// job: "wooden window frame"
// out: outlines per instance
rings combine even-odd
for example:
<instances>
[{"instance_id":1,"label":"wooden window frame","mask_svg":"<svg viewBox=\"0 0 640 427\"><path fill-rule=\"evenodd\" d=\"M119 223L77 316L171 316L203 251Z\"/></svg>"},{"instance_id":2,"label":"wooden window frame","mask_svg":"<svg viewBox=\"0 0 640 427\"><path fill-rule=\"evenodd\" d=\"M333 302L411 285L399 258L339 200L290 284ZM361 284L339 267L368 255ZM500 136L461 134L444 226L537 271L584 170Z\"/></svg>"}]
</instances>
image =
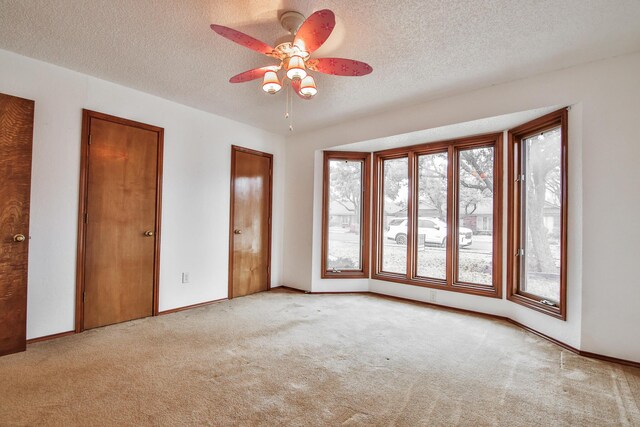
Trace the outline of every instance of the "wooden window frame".
<instances>
[{"instance_id":1,"label":"wooden window frame","mask_svg":"<svg viewBox=\"0 0 640 427\"><path fill-rule=\"evenodd\" d=\"M503 166L502 158L503 140L503 133L494 133L451 140L398 148L376 152L373 158L373 232L372 278L380 280L476 295L498 298L502 298L502 208ZM485 147L491 146L494 150L494 189L492 286L457 281L458 227L457 211L458 155L460 150ZM447 229L456 231L447 234L446 280L417 276L417 252L414 244L416 237L415 221L418 216L418 185L417 181L418 169L418 156L446 152L448 153L447 202ZM388 160L408 157L408 185L409 189L408 208L407 265L406 274L393 273L382 271L382 248L384 236L381 204L383 200L383 161Z\"/></svg>"},{"instance_id":2,"label":"wooden window frame","mask_svg":"<svg viewBox=\"0 0 640 427\"><path fill-rule=\"evenodd\" d=\"M412 197L411 199L413 181L411 172L412 166L412 157L406 148L400 149L393 149L375 153L373 163L374 172L373 177L373 226L372 230L373 252L372 272L371 277L375 279L391 281L401 283L407 283L408 272L411 271L411 253L408 248L407 257L406 273L386 272L382 270L382 261L383 253L382 246L384 242L384 231L382 231L383 211L381 207L384 198L383 194L384 190L383 162L387 160L392 160L408 158L408 181L409 195L408 199L407 248L411 247L413 240L413 228L409 213L413 208Z\"/></svg>"},{"instance_id":3,"label":"wooden window frame","mask_svg":"<svg viewBox=\"0 0 640 427\"><path fill-rule=\"evenodd\" d=\"M508 255L507 264L507 299L513 302L562 320L566 320L567 256L567 223L568 201L568 108L563 108L512 129L508 133L508 234L507 251ZM520 209L520 189L521 181L516 182L516 177L521 174L522 160L521 150L514 148L525 138L556 127L561 126L561 170L560 177L561 181L560 232L560 300L557 307L547 305L542 303L540 297L520 290L521 271L520 266L520 259L515 252L520 246L522 223Z\"/></svg>"},{"instance_id":4,"label":"wooden window frame","mask_svg":"<svg viewBox=\"0 0 640 427\"><path fill-rule=\"evenodd\" d=\"M452 283L449 271L451 268L453 260L451 248L453 237L447 232L447 244L445 272L446 279L424 277L417 274L417 265L418 253L414 244L417 238L417 229L420 227L415 227L415 219L419 219L419 203L418 198L419 184L418 178L419 174L419 157L425 155L431 155L447 153L447 229L450 229L453 219L450 214L450 196L452 192L452 163L450 160L453 152L453 145L440 147L439 144L436 146L428 146L422 149L418 149L413 152L409 168L411 172L409 202L411 205L411 209L413 221L409 220L411 240L411 248L408 250L411 258L411 263L407 270L410 272L410 280L427 287L451 287ZM414 204L414 200L418 202Z\"/></svg>"},{"instance_id":5,"label":"wooden window frame","mask_svg":"<svg viewBox=\"0 0 640 427\"><path fill-rule=\"evenodd\" d=\"M326 279L342 279L369 278L369 268L370 216L370 198L371 154L363 152L325 151L323 161L323 194L322 233L321 278ZM356 270L345 270L336 271L327 269L327 264L329 244L329 188L330 184L329 173L329 162L334 160L355 161L360 161L363 163L362 176L361 236L360 269Z\"/></svg>"}]
</instances>

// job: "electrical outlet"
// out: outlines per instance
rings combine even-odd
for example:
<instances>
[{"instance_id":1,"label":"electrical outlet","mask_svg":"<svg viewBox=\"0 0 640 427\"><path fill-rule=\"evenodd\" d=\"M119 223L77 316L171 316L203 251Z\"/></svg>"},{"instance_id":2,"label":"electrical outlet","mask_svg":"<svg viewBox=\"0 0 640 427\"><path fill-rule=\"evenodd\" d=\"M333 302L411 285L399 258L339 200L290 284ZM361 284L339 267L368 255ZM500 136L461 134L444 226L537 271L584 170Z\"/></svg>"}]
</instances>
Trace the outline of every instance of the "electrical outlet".
<instances>
[{"instance_id":1,"label":"electrical outlet","mask_svg":"<svg viewBox=\"0 0 640 427\"><path fill-rule=\"evenodd\" d=\"M182 283L185 284L190 283L190 274L187 272L183 272L182 275Z\"/></svg>"},{"instance_id":2,"label":"electrical outlet","mask_svg":"<svg viewBox=\"0 0 640 427\"><path fill-rule=\"evenodd\" d=\"M432 302L436 302L437 298L437 292L434 290L430 290L429 295L429 301Z\"/></svg>"}]
</instances>

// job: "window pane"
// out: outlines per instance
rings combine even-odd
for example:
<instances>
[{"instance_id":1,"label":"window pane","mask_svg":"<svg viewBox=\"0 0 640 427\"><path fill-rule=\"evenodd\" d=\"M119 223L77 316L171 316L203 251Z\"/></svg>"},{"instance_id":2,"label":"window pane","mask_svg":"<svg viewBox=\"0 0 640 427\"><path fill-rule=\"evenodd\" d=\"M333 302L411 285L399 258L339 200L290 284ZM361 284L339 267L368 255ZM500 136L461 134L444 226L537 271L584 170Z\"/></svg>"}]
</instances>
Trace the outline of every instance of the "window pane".
<instances>
[{"instance_id":1,"label":"window pane","mask_svg":"<svg viewBox=\"0 0 640 427\"><path fill-rule=\"evenodd\" d=\"M382 271L406 274L407 252L407 238L408 214L407 205L409 192L408 185L408 158L383 160L383 193L382 210L383 214L382 225L385 229L382 250Z\"/></svg>"},{"instance_id":2,"label":"window pane","mask_svg":"<svg viewBox=\"0 0 640 427\"><path fill-rule=\"evenodd\" d=\"M494 147L482 147L459 151L458 168L459 177L458 192L458 264L457 281L492 286L493 229Z\"/></svg>"},{"instance_id":3,"label":"window pane","mask_svg":"<svg viewBox=\"0 0 640 427\"><path fill-rule=\"evenodd\" d=\"M361 210L363 173L364 165L362 161L329 160L329 201L327 270L361 270L361 224L362 214Z\"/></svg>"},{"instance_id":4,"label":"window pane","mask_svg":"<svg viewBox=\"0 0 640 427\"><path fill-rule=\"evenodd\" d=\"M448 157L447 153L439 153L418 156L418 223L416 245L417 243L417 276L441 279L446 279L447 209L447 171Z\"/></svg>"},{"instance_id":5,"label":"window pane","mask_svg":"<svg viewBox=\"0 0 640 427\"><path fill-rule=\"evenodd\" d=\"M558 302L560 298L560 251L561 185L561 128L557 127L541 134L523 140L524 151L524 171L525 175L523 204L525 208L523 230L525 234L525 256L522 290L540 297Z\"/></svg>"}]
</instances>

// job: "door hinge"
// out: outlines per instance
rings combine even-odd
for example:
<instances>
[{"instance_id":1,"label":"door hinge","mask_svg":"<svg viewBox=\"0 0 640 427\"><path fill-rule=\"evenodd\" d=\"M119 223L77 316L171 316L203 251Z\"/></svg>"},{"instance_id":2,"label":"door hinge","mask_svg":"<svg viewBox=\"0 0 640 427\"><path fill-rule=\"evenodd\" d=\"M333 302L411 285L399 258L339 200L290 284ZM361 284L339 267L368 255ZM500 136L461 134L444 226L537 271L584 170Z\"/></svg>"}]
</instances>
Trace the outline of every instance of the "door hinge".
<instances>
[{"instance_id":1,"label":"door hinge","mask_svg":"<svg viewBox=\"0 0 640 427\"><path fill-rule=\"evenodd\" d=\"M521 248L517 250L515 256L524 256L525 252L525 250Z\"/></svg>"},{"instance_id":2,"label":"door hinge","mask_svg":"<svg viewBox=\"0 0 640 427\"><path fill-rule=\"evenodd\" d=\"M83 302L86 302L86 292L83 292Z\"/></svg>"},{"instance_id":3,"label":"door hinge","mask_svg":"<svg viewBox=\"0 0 640 427\"><path fill-rule=\"evenodd\" d=\"M84 212L83 217L83 222L86 224L88 221L88 213L86 212Z\"/></svg>"},{"instance_id":4,"label":"door hinge","mask_svg":"<svg viewBox=\"0 0 640 427\"><path fill-rule=\"evenodd\" d=\"M88 136L88 145L91 145L92 140L92 136L90 133Z\"/></svg>"},{"instance_id":5,"label":"door hinge","mask_svg":"<svg viewBox=\"0 0 640 427\"><path fill-rule=\"evenodd\" d=\"M515 180L517 182L524 182L525 180L525 175L523 174L519 175L518 175Z\"/></svg>"}]
</instances>

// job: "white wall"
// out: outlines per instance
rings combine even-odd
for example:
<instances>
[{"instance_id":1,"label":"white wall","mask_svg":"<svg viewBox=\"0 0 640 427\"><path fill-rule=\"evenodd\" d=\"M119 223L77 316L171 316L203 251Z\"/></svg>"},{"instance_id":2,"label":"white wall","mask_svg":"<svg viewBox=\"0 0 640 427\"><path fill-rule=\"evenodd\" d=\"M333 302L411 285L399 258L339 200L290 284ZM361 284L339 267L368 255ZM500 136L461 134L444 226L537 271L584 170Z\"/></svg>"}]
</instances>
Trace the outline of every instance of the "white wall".
<instances>
[{"instance_id":1,"label":"white wall","mask_svg":"<svg viewBox=\"0 0 640 427\"><path fill-rule=\"evenodd\" d=\"M272 286L280 286L282 276L284 185L285 154L283 137L134 90L52 65L0 50L0 92L35 100L35 116L31 205L27 337L32 338L68 331L74 328L75 281L78 191L80 158L81 110L85 108L165 128L160 285L160 311L227 297L230 152L232 144L256 149L274 154L274 185L272 271ZM190 272L191 284L181 284L182 271Z\"/></svg>"},{"instance_id":2,"label":"white wall","mask_svg":"<svg viewBox=\"0 0 640 427\"><path fill-rule=\"evenodd\" d=\"M568 320L564 322L505 301L437 290L438 303L507 316L579 349L640 362L640 293L635 244L640 239L638 178L634 166L640 159L640 146L636 130L640 112L640 54L636 53L537 76L433 101L290 137L287 141L287 156L286 175L296 179L286 182L284 284L304 290L328 290L334 284L319 279L319 269L312 266L320 257L318 228L314 221L322 207L314 201L314 188L317 195L317 151L353 143L557 105L571 105L569 137L569 169ZM368 287L371 291L428 301L428 291L422 288L371 280ZM343 281L337 290L349 290L348 281ZM362 289L362 283L353 283L354 289Z\"/></svg>"}]
</instances>

